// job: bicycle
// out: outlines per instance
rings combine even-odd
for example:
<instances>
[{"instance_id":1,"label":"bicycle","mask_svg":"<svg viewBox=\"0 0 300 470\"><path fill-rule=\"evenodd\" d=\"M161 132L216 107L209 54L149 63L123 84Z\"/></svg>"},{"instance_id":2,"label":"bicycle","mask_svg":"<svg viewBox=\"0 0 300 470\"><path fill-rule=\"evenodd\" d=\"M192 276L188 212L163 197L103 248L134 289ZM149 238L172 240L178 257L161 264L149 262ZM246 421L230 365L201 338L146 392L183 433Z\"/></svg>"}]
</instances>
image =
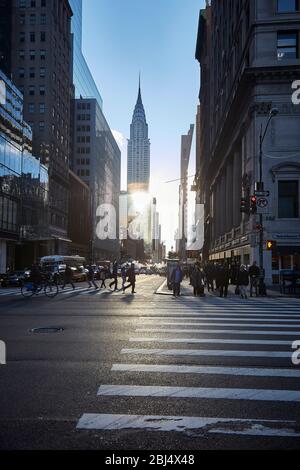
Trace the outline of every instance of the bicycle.
<instances>
[{"instance_id":1,"label":"bicycle","mask_svg":"<svg viewBox=\"0 0 300 470\"><path fill-rule=\"evenodd\" d=\"M30 298L38 294L43 291L45 295L49 298L55 298L59 291L58 285L52 281L46 280L39 283L41 284L36 284L32 282L27 282L23 285L21 289L21 293L24 298Z\"/></svg>"}]
</instances>

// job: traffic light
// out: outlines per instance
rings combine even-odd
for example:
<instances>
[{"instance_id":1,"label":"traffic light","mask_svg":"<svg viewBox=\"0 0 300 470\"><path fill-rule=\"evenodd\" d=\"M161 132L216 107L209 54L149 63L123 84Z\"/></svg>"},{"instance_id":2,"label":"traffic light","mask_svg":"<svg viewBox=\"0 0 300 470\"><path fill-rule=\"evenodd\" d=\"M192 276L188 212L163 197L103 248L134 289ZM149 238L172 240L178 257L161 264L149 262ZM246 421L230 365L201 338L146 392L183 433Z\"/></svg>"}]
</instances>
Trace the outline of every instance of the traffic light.
<instances>
[{"instance_id":1,"label":"traffic light","mask_svg":"<svg viewBox=\"0 0 300 470\"><path fill-rule=\"evenodd\" d=\"M244 198L241 198L240 212L243 213L247 213L248 215L249 211L249 204L246 198L242 197Z\"/></svg>"},{"instance_id":2,"label":"traffic light","mask_svg":"<svg viewBox=\"0 0 300 470\"><path fill-rule=\"evenodd\" d=\"M254 194L252 197L251 195L250 202L250 213L252 214L256 214L257 212L257 198Z\"/></svg>"},{"instance_id":3,"label":"traffic light","mask_svg":"<svg viewBox=\"0 0 300 470\"><path fill-rule=\"evenodd\" d=\"M269 251L274 251L276 248L277 244L276 242L271 240L267 240L266 243L266 250Z\"/></svg>"}]
</instances>

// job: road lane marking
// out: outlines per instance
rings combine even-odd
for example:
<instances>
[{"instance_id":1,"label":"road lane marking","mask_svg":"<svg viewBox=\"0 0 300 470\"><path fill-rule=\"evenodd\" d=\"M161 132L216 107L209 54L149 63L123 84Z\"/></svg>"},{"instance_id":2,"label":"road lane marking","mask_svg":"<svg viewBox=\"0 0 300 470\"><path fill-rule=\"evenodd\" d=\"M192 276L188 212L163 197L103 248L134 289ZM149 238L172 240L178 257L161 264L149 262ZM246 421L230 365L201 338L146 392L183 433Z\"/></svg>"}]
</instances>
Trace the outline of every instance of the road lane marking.
<instances>
[{"instance_id":1,"label":"road lane marking","mask_svg":"<svg viewBox=\"0 0 300 470\"><path fill-rule=\"evenodd\" d=\"M269 328L299 328L300 325L280 324L276 324L274 325L270 324L266 324L244 323L246 324L240 323L234 323L228 322L224 323L212 322L198 322L196 321L192 323L184 322L186 323L174 321L160 321L156 324L164 326L173 326L171 325L180 326L224 326L241 327L245 327L262 328L260 327ZM141 323L151 325L157 320L148 320ZM142 322L140 320L139 318L139 322ZM299 333L300 335L300 330Z\"/></svg>"},{"instance_id":2,"label":"road lane marking","mask_svg":"<svg viewBox=\"0 0 300 470\"><path fill-rule=\"evenodd\" d=\"M121 354L130 354L147 355L170 356L216 356L221 358L224 357L257 357L280 358L287 358L291 359L291 351L256 351L234 350L215 350L199 349L195 350L189 349L155 349L129 348L125 348L121 350Z\"/></svg>"},{"instance_id":3,"label":"road lane marking","mask_svg":"<svg viewBox=\"0 0 300 470\"><path fill-rule=\"evenodd\" d=\"M194 320L209 321L214 320L215 321L222 320L227 322L224 324L231 324L230 321L246 322L250 321L259 323L267 321L270 322L267 324L274 323L279 323L278 327L285 326L280 322L295 323L299 324L294 326L300 326L300 318L299 320L295 319L284 319L286 318L279 319L265 318L261 319L261 318L256 319L256 318L252 319L248 317L249 318L239 318L231 317L223 319L222 317L209 317L205 318L197 316L193 317L176 317L175 319L166 315L166 316L155 317L152 321L150 317L139 317L139 322L159 321L159 324L161 324L161 321L173 321L174 320L182 322L193 320L193 326L195 324ZM242 323L243 326L247 326L246 325ZM180 324L182 323L177 323ZM211 323L214 324L216 323ZM259 325L262 326L264 325Z\"/></svg>"},{"instance_id":4,"label":"road lane marking","mask_svg":"<svg viewBox=\"0 0 300 470\"><path fill-rule=\"evenodd\" d=\"M145 415L98 414L90 413L85 413L79 420L76 427L77 429L94 430L101 430L106 431L111 430L142 429L146 431L175 432L189 432L203 430L203 433L219 433L256 436L287 437L299 437L300 433L298 429L296 421L272 420L243 419L231 418L218 418L179 416Z\"/></svg>"},{"instance_id":5,"label":"road lane marking","mask_svg":"<svg viewBox=\"0 0 300 470\"><path fill-rule=\"evenodd\" d=\"M300 336L300 332L298 335L296 331L281 331L259 330L233 330L225 329L227 330L213 329L191 329L157 328L138 328L134 331L138 332L173 333L196 333L219 334L227 334L250 335L261 335L272 336L277 335L282 336L286 335L294 337L294 338Z\"/></svg>"},{"instance_id":6,"label":"road lane marking","mask_svg":"<svg viewBox=\"0 0 300 470\"><path fill-rule=\"evenodd\" d=\"M161 338L155 337L151 338L143 337L139 337L135 338L129 338L129 342L142 342L175 343L198 344L232 344L255 345L278 345L287 346L291 347L293 341L275 340L254 340L244 339L246 340L238 339L233 339L231 340L219 338L208 339L188 338Z\"/></svg>"},{"instance_id":7,"label":"road lane marking","mask_svg":"<svg viewBox=\"0 0 300 470\"><path fill-rule=\"evenodd\" d=\"M224 388L181 387L163 386L148 386L126 385L101 385L98 390L97 396L117 396L140 397L156 397L179 398L223 399L234 400L266 401L295 402L300 402L300 391L288 390L256 389Z\"/></svg>"},{"instance_id":8,"label":"road lane marking","mask_svg":"<svg viewBox=\"0 0 300 470\"><path fill-rule=\"evenodd\" d=\"M201 366L173 365L142 364L113 364L111 371L120 372L143 372L191 374L225 375L242 376L269 377L300 378L300 369L282 369L260 368L233 367Z\"/></svg>"}]
</instances>

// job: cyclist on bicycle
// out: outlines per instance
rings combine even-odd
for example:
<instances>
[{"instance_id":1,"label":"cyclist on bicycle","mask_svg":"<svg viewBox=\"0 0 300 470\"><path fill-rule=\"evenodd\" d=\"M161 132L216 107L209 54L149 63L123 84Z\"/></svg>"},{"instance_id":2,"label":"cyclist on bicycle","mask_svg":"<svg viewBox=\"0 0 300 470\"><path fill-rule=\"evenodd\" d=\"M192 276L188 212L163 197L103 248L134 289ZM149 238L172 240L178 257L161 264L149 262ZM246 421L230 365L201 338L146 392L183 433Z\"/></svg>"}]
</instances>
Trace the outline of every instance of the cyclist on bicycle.
<instances>
[{"instance_id":1,"label":"cyclist on bicycle","mask_svg":"<svg viewBox=\"0 0 300 470\"><path fill-rule=\"evenodd\" d=\"M29 278L29 281L32 282L34 290L36 290L38 286L42 283L42 274L40 268L40 266L36 263L32 265Z\"/></svg>"}]
</instances>

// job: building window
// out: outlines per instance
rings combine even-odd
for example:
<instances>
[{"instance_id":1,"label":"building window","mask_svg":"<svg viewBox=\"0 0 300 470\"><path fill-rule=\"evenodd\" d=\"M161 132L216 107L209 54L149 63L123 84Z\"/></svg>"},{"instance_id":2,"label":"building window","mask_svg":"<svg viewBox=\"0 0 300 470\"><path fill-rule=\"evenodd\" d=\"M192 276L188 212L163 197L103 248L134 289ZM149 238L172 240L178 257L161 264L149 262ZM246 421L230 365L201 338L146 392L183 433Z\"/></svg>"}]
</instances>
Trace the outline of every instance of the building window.
<instances>
[{"instance_id":1,"label":"building window","mask_svg":"<svg viewBox=\"0 0 300 470\"><path fill-rule=\"evenodd\" d=\"M46 25L46 14L41 14L40 19L40 24L42 25Z\"/></svg>"},{"instance_id":2,"label":"building window","mask_svg":"<svg viewBox=\"0 0 300 470\"><path fill-rule=\"evenodd\" d=\"M35 32L30 32L30 42L35 42Z\"/></svg>"},{"instance_id":3,"label":"building window","mask_svg":"<svg viewBox=\"0 0 300 470\"><path fill-rule=\"evenodd\" d=\"M293 12L298 11L299 7L299 0L278 0L278 4L277 8L279 13L284 12L282 13L289 12Z\"/></svg>"},{"instance_id":4,"label":"building window","mask_svg":"<svg viewBox=\"0 0 300 470\"><path fill-rule=\"evenodd\" d=\"M19 7L22 8L26 8L27 4L26 6L27 0L19 0Z\"/></svg>"},{"instance_id":5,"label":"building window","mask_svg":"<svg viewBox=\"0 0 300 470\"><path fill-rule=\"evenodd\" d=\"M31 78L35 78L35 69L34 67L30 67L29 72L29 77Z\"/></svg>"},{"instance_id":6,"label":"building window","mask_svg":"<svg viewBox=\"0 0 300 470\"><path fill-rule=\"evenodd\" d=\"M36 0L30 0L30 4L31 8L35 8L36 6Z\"/></svg>"},{"instance_id":7,"label":"building window","mask_svg":"<svg viewBox=\"0 0 300 470\"><path fill-rule=\"evenodd\" d=\"M30 55L30 60L35 60L35 50L30 50L29 57Z\"/></svg>"},{"instance_id":8,"label":"building window","mask_svg":"<svg viewBox=\"0 0 300 470\"><path fill-rule=\"evenodd\" d=\"M40 40L41 42L45 42L46 40L46 32L41 32L40 35Z\"/></svg>"},{"instance_id":9,"label":"building window","mask_svg":"<svg viewBox=\"0 0 300 470\"><path fill-rule=\"evenodd\" d=\"M44 78L46 74L46 70L45 67L41 67L40 70L40 77L43 78Z\"/></svg>"},{"instance_id":10,"label":"building window","mask_svg":"<svg viewBox=\"0 0 300 470\"><path fill-rule=\"evenodd\" d=\"M25 41L25 32L20 32L19 35L19 41L20 43L24 43Z\"/></svg>"},{"instance_id":11,"label":"building window","mask_svg":"<svg viewBox=\"0 0 300 470\"><path fill-rule=\"evenodd\" d=\"M46 0L41 0L41 7L46 7Z\"/></svg>"},{"instance_id":12,"label":"building window","mask_svg":"<svg viewBox=\"0 0 300 470\"><path fill-rule=\"evenodd\" d=\"M299 217L299 180L290 181L292 180L287 180L285 181L278 181L278 218L287 218L291 219Z\"/></svg>"},{"instance_id":13,"label":"building window","mask_svg":"<svg viewBox=\"0 0 300 470\"><path fill-rule=\"evenodd\" d=\"M43 85L39 87L40 92L40 96L44 96L45 94L45 86Z\"/></svg>"},{"instance_id":14,"label":"building window","mask_svg":"<svg viewBox=\"0 0 300 470\"><path fill-rule=\"evenodd\" d=\"M29 88L29 94L30 96L34 96L35 94L35 87L32 85L30 85Z\"/></svg>"},{"instance_id":15,"label":"building window","mask_svg":"<svg viewBox=\"0 0 300 470\"><path fill-rule=\"evenodd\" d=\"M44 121L40 121L39 124L39 130L42 131L45 129L45 122Z\"/></svg>"},{"instance_id":16,"label":"building window","mask_svg":"<svg viewBox=\"0 0 300 470\"><path fill-rule=\"evenodd\" d=\"M39 112L41 113L45 113L45 103L40 103L39 106Z\"/></svg>"},{"instance_id":17,"label":"building window","mask_svg":"<svg viewBox=\"0 0 300 470\"><path fill-rule=\"evenodd\" d=\"M28 108L28 112L30 113L34 113L35 109L34 103L29 103Z\"/></svg>"},{"instance_id":18,"label":"building window","mask_svg":"<svg viewBox=\"0 0 300 470\"><path fill-rule=\"evenodd\" d=\"M19 78L24 78L25 76L25 69L23 68L19 68Z\"/></svg>"},{"instance_id":19,"label":"building window","mask_svg":"<svg viewBox=\"0 0 300 470\"><path fill-rule=\"evenodd\" d=\"M46 58L46 51L44 50L40 50L40 60L45 60Z\"/></svg>"},{"instance_id":20,"label":"building window","mask_svg":"<svg viewBox=\"0 0 300 470\"><path fill-rule=\"evenodd\" d=\"M25 14L20 14L19 19L19 24L21 25L25 25Z\"/></svg>"},{"instance_id":21,"label":"building window","mask_svg":"<svg viewBox=\"0 0 300 470\"><path fill-rule=\"evenodd\" d=\"M30 14L30 19L29 21L30 25L35 25L36 23L36 15L34 14Z\"/></svg>"},{"instance_id":22,"label":"building window","mask_svg":"<svg viewBox=\"0 0 300 470\"><path fill-rule=\"evenodd\" d=\"M24 50L20 50L19 53L19 58L22 60L26 59L25 58L25 51Z\"/></svg>"},{"instance_id":23,"label":"building window","mask_svg":"<svg viewBox=\"0 0 300 470\"><path fill-rule=\"evenodd\" d=\"M292 59L296 59L297 57L297 45L298 43L297 32L280 32L278 33L277 42L277 54L278 60Z\"/></svg>"}]
</instances>

